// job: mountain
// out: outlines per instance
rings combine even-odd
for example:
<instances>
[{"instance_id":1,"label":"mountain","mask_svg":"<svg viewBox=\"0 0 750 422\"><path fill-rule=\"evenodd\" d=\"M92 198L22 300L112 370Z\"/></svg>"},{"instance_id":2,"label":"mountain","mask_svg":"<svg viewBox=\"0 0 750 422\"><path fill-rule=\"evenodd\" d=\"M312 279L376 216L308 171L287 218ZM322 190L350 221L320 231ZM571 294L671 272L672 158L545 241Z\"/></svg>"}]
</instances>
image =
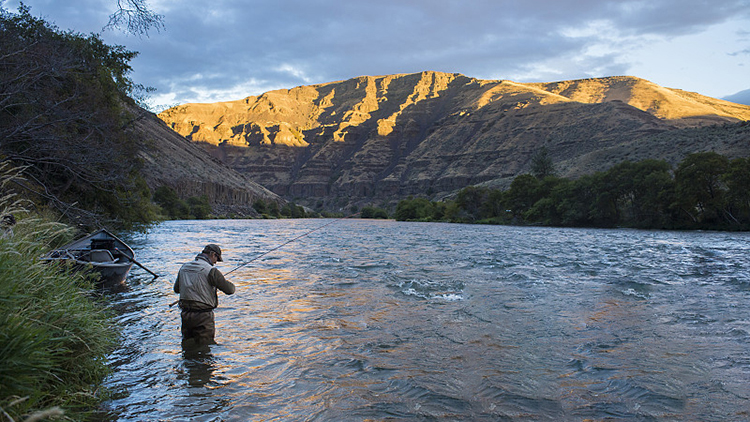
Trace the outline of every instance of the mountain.
<instances>
[{"instance_id":1,"label":"mountain","mask_svg":"<svg viewBox=\"0 0 750 422\"><path fill-rule=\"evenodd\" d=\"M750 88L736 93L726 97L723 97L724 100L740 104L746 105L750 105Z\"/></svg>"},{"instance_id":2,"label":"mountain","mask_svg":"<svg viewBox=\"0 0 750 422\"><path fill-rule=\"evenodd\" d=\"M724 125L750 120L750 107L661 86L639 78L625 76L544 83L520 83L504 80L481 80L458 74L424 72L384 76L364 76L344 81L273 91L240 100L210 104L185 104L164 111L158 116L172 129L203 147L224 163L280 195L314 207L334 207L354 203L391 202L409 195L426 194L438 197L475 183L504 187L516 176L529 170L530 157L545 146L562 176L574 176L606 169L626 159L663 158L675 163L688 153L709 149L732 156L749 155L748 126L732 125L732 135L723 135Z\"/></svg>"},{"instance_id":3,"label":"mountain","mask_svg":"<svg viewBox=\"0 0 750 422\"><path fill-rule=\"evenodd\" d=\"M251 207L254 201L260 199L267 203L274 202L282 204L287 201L225 165L197 145L171 130L154 114L135 106L131 106L131 113L138 116L129 130L141 140L138 155L143 163L141 173L152 191L162 186L171 187L181 199L206 195L215 214L256 216L259 214Z\"/></svg>"}]
</instances>

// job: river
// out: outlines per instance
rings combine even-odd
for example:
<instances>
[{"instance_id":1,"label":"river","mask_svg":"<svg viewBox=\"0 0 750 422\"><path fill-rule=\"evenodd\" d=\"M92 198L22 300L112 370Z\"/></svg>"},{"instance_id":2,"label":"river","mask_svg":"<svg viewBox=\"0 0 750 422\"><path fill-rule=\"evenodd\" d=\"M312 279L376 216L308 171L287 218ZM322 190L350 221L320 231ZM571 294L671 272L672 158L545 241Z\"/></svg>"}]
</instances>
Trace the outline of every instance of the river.
<instances>
[{"instance_id":1,"label":"river","mask_svg":"<svg viewBox=\"0 0 750 422\"><path fill-rule=\"evenodd\" d=\"M744 233L644 231L491 226L363 220L232 220L164 222L146 233L127 236L141 263L162 276L151 283L151 276L134 266L125 290L109 295L123 329L121 346L109 357L113 372L105 383L117 396L104 405L103 418L120 421L298 421L435 420L458 421L614 420L735 421L750 419L750 234ZM224 273L287 241L328 223L332 223L256 260L226 277L238 287L233 296L220 295L216 318L218 344L200 351L181 349L180 318L172 288L178 268L209 243L221 244L225 261L217 265Z\"/></svg>"}]
</instances>

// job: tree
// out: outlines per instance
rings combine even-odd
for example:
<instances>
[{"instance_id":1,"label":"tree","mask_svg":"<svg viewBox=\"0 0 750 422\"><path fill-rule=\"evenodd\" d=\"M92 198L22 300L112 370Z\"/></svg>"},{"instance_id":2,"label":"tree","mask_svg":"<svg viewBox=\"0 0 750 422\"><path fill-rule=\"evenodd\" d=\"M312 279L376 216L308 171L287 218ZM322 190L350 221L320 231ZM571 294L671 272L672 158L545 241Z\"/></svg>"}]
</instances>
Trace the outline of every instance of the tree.
<instances>
[{"instance_id":1,"label":"tree","mask_svg":"<svg viewBox=\"0 0 750 422\"><path fill-rule=\"evenodd\" d=\"M469 221L474 221L482 218L482 205L485 203L489 193L489 190L485 188L472 186L467 186L458 193L456 200L457 205L464 211Z\"/></svg>"},{"instance_id":2,"label":"tree","mask_svg":"<svg viewBox=\"0 0 750 422\"><path fill-rule=\"evenodd\" d=\"M636 203L634 207L636 214L633 226L668 228L671 224L672 214L671 206L674 201L675 189L674 179L672 175L672 168L666 161L658 160L645 160L637 163L637 171L634 184L636 191L635 197Z\"/></svg>"},{"instance_id":3,"label":"tree","mask_svg":"<svg viewBox=\"0 0 750 422\"><path fill-rule=\"evenodd\" d=\"M263 214L267 213L268 209L268 208L264 200L260 198L257 198L253 203L253 207L258 213Z\"/></svg>"},{"instance_id":4,"label":"tree","mask_svg":"<svg viewBox=\"0 0 750 422\"><path fill-rule=\"evenodd\" d=\"M570 183L565 184L561 186L556 190L555 195L559 200L557 212L560 219L560 225L567 226L575 226L575 227L596 225L597 211L595 207L597 195L598 179L597 175L586 175Z\"/></svg>"},{"instance_id":5,"label":"tree","mask_svg":"<svg viewBox=\"0 0 750 422\"><path fill-rule=\"evenodd\" d=\"M535 202L542 198L538 193L539 188L541 184L540 180L529 174L523 174L516 177L511 184L509 189L506 193L507 208L512 212L515 217L520 217L533 206Z\"/></svg>"},{"instance_id":6,"label":"tree","mask_svg":"<svg viewBox=\"0 0 750 422\"><path fill-rule=\"evenodd\" d=\"M505 196L503 191L496 189L491 189L481 207L481 214L483 219L491 219L496 221L504 221L509 217L506 211Z\"/></svg>"},{"instance_id":7,"label":"tree","mask_svg":"<svg viewBox=\"0 0 750 422\"><path fill-rule=\"evenodd\" d=\"M0 152L17 165L27 166L26 175L33 182L26 185L71 221L79 224L104 225L101 221L92 221L86 210L95 210L97 217L127 225L133 223L129 218L148 213L120 212L131 206L144 203L136 198L123 198L118 192L151 195L138 187L140 163L137 158L137 139L125 130L136 117L132 111L137 109L128 95L136 86L129 78L130 67L129 62L136 54L120 46L108 46L96 35L85 36L70 32L63 32L43 20L31 16L29 8L22 5L16 15L0 7Z\"/></svg>"},{"instance_id":8,"label":"tree","mask_svg":"<svg viewBox=\"0 0 750 422\"><path fill-rule=\"evenodd\" d=\"M433 220L435 213L435 205L425 198L411 198L399 201L396 208L395 215L395 219L401 221L428 221Z\"/></svg>"},{"instance_id":9,"label":"tree","mask_svg":"<svg viewBox=\"0 0 750 422\"><path fill-rule=\"evenodd\" d=\"M190 218L190 206L185 201L181 200L173 189L167 186L161 186L155 190L153 197L153 201L161 207L167 215L167 217L174 219L186 219Z\"/></svg>"},{"instance_id":10,"label":"tree","mask_svg":"<svg viewBox=\"0 0 750 422\"><path fill-rule=\"evenodd\" d=\"M666 161L649 159L635 163L628 161L619 164L604 173L602 181L602 187L606 192L602 198L607 197L615 211L615 223L634 227L641 226L653 227L662 225L667 217L669 207L672 201L673 181L670 173L671 167Z\"/></svg>"},{"instance_id":11,"label":"tree","mask_svg":"<svg viewBox=\"0 0 750 422\"><path fill-rule=\"evenodd\" d=\"M560 225L561 217L559 211L559 206L564 197L560 192L564 191L571 182L566 179L553 176L548 176L541 180L537 187L532 197L536 199L529 210L522 214L525 220L546 225Z\"/></svg>"},{"instance_id":12,"label":"tree","mask_svg":"<svg viewBox=\"0 0 750 422\"><path fill-rule=\"evenodd\" d=\"M304 218L307 216L305 211L303 207L296 205L293 201L283 206L280 212L282 216L285 216L291 218Z\"/></svg>"},{"instance_id":13,"label":"tree","mask_svg":"<svg viewBox=\"0 0 750 422\"><path fill-rule=\"evenodd\" d=\"M204 219L208 218L212 211L209 201L207 196L203 195L199 197L192 197L188 198L187 203L189 207L190 216L196 219Z\"/></svg>"},{"instance_id":14,"label":"tree","mask_svg":"<svg viewBox=\"0 0 750 422\"><path fill-rule=\"evenodd\" d=\"M157 14L149 9L145 0L117 0L117 9L110 17L109 21L105 28L113 28L122 29L127 33L135 35L148 35L149 28L154 28L158 31L164 27L163 19L163 15Z\"/></svg>"},{"instance_id":15,"label":"tree","mask_svg":"<svg viewBox=\"0 0 750 422\"><path fill-rule=\"evenodd\" d=\"M361 211L361 218L368 219L388 219L388 212L384 209L371 206L364 206Z\"/></svg>"},{"instance_id":16,"label":"tree","mask_svg":"<svg viewBox=\"0 0 750 422\"><path fill-rule=\"evenodd\" d=\"M683 212L689 216L693 223L700 224L718 224L722 218L722 211L727 189L724 183L724 175L729 168L729 160L725 157L713 152L703 152L688 155L679 165L675 172L675 180L678 205Z\"/></svg>"},{"instance_id":17,"label":"tree","mask_svg":"<svg viewBox=\"0 0 750 422\"><path fill-rule=\"evenodd\" d=\"M531 163L531 174L540 180L550 176L554 176L556 173L553 162L551 158L547 147L544 146L538 150L532 158Z\"/></svg>"},{"instance_id":18,"label":"tree","mask_svg":"<svg viewBox=\"0 0 750 422\"><path fill-rule=\"evenodd\" d=\"M750 224L750 184L750 158L737 158L730 162L728 170L724 175L723 180L727 187L727 201L726 212L730 219L736 223L746 225Z\"/></svg>"},{"instance_id":19,"label":"tree","mask_svg":"<svg viewBox=\"0 0 750 422\"><path fill-rule=\"evenodd\" d=\"M278 203L274 201L273 201L268 204L268 211L269 215L275 217L279 217L280 215L280 211Z\"/></svg>"}]
</instances>

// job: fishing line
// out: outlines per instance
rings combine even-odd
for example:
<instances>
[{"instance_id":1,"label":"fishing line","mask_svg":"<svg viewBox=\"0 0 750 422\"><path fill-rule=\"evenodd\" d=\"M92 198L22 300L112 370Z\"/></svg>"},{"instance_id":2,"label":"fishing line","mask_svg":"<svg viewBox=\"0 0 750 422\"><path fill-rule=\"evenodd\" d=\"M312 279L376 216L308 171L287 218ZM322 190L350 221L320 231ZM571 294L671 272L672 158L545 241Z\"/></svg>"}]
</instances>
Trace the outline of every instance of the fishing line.
<instances>
[{"instance_id":1,"label":"fishing line","mask_svg":"<svg viewBox=\"0 0 750 422\"><path fill-rule=\"evenodd\" d=\"M224 274L225 276L241 268L262 257L274 251L279 249L284 246L297 240L307 236L312 233L316 231L324 228L340 220L352 217L360 213L356 213L349 216L336 219L318 227L307 232L290 240L263 253L250 260L243 263L231 270Z\"/></svg>"}]
</instances>

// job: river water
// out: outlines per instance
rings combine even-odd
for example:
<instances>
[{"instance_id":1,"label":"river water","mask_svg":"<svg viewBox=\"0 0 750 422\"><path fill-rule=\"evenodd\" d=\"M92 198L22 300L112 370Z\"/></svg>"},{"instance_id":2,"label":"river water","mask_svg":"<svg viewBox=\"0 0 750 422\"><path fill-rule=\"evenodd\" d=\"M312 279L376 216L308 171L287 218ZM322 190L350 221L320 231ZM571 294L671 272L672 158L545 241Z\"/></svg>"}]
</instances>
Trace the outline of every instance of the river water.
<instances>
[{"instance_id":1,"label":"river water","mask_svg":"<svg viewBox=\"0 0 750 422\"><path fill-rule=\"evenodd\" d=\"M384 221L303 219L287 220L172 221L127 238L141 263L163 276L150 284L150 275L135 266L127 282L129 289L110 295L123 329L122 346L110 356L113 372L105 384L119 395L104 405L105 418L122 421L184 421L549 420L648 420L735 421L750 419L750 234L740 233L681 232L489 226ZM227 278L238 286L235 296L220 295L216 318L218 344L201 350L182 350L180 339L180 319L171 285L181 263L192 259L205 243L220 243L226 261L217 265L224 273L287 241L328 223L333 223L287 245L230 274Z\"/></svg>"}]
</instances>

